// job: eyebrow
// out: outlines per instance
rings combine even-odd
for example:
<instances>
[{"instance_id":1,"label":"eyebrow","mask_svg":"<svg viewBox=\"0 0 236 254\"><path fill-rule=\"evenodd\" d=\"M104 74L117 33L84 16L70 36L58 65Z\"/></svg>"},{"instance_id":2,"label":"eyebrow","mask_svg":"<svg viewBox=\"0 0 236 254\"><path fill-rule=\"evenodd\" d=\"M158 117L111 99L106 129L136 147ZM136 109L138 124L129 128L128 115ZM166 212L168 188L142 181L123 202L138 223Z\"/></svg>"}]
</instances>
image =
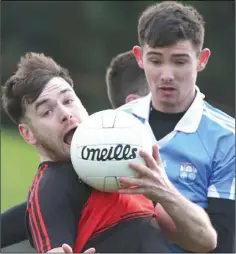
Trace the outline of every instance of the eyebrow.
<instances>
[{"instance_id":1,"label":"eyebrow","mask_svg":"<svg viewBox=\"0 0 236 254\"><path fill-rule=\"evenodd\" d=\"M149 51L147 54L147 56L157 55L158 56L162 56L162 54L158 52Z\"/></svg>"},{"instance_id":2,"label":"eyebrow","mask_svg":"<svg viewBox=\"0 0 236 254\"><path fill-rule=\"evenodd\" d=\"M39 107L43 105L44 104L45 104L50 100L48 99L44 99L42 100L41 100L35 103L35 110L37 111Z\"/></svg>"},{"instance_id":3,"label":"eyebrow","mask_svg":"<svg viewBox=\"0 0 236 254\"><path fill-rule=\"evenodd\" d=\"M178 54L174 54L171 56L176 57L190 57L189 54L180 53Z\"/></svg>"},{"instance_id":4,"label":"eyebrow","mask_svg":"<svg viewBox=\"0 0 236 254\"><path fill-rule=\"evenodd\" d=\"M173 54L172 57L189 57L189 54L181 53L175 53L177 54ZM163 56L163 54L158 52L153 52L151 51L147 53L147 56L153 56L154 55L159 56Z\"/></svg>"},{"instance_id":5,"label":"eyebrow","mask_svg":"<svg viewBox=\"0 0 236 254\"><path fill-rule=\"evenodd\" d=\"M44 104L48 103L49 99L41 99L43 100L39 100L39 101L35 103L35 110L37 111L39 107L43 105ZM68 88L64 89L59 92L60 95L65 93L68 92L72 92L72 90Z\"/></svg>"}]
</instances>

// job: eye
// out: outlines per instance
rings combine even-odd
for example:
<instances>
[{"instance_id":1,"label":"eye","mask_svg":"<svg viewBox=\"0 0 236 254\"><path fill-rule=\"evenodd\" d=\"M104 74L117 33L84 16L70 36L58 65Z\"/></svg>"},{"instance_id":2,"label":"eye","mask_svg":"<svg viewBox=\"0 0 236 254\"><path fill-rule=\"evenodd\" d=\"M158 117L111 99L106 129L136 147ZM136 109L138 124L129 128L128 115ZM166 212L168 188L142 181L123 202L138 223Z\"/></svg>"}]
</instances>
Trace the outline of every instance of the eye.
<instances>
[{"instance_id":1,"label":"eye","mask_svg":"<svg viewBox=\"0 0 236 254\"><path fill-rule=\"evenodd\" d=\"M177 63L175 64L182 65L186 63L186 61L184 60L179 60L175 62Z\"/></svg>"},{"instance_id":2,"label":"eye","mask_svg":"<svg viewBox=\"0 0 236 254\"><path fill-rule=\"evenodd\" d=\"M47 117L50 116L51 112L52 114L52 110L48 110L44 112L43 117Z\"/></svg>"},{"instance_id":3,"label":"eye","mask_svg":"<svg viewBox=\"0 0 236 254\"><path fill-rule=\"evenodd\" d=\"M150 62L155 65L160 65L161 63L161 61L157 60L152 59L154 60L152 60L151 58Z\"/></svg>"},{"instance_id":4,"label":"eye","mask_svg":"<svg viewBox=\"0 0 236 254\"><path fill-rule=\"evenodd\" d=\"M64 104L70 104L75 100L71 99L66 99L68 100L65 100Z\"/></svg>"}]
</instances>

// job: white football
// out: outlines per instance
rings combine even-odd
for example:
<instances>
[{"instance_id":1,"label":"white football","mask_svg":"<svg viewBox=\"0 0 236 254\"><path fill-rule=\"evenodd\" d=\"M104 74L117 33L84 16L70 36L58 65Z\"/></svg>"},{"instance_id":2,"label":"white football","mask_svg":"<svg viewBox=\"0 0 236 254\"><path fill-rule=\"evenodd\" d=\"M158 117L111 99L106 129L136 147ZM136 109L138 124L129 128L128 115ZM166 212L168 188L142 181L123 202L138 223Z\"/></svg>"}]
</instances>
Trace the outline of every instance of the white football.
<instances>
[{"instance_id":1,"label":"white football","mask_svg":"<svg viewBox=\"0 0 236 254\"><path fill-rule=\"evenodd\" d=\"M92 187L100 191L111 192L115 191L121 187L117 178L122 176L137 177L137 173L133 170L129 168L128 163L132 162L144 164L145 163L142 157L140 157L139 151L144 150L151 154L152 154L152 138L146 126L138 119L134 116L121 110L115 110L109 109L92 114L82 123L79 126L74 133L71 144L71 160L74 168L80 179Z\"/></svg>"}]
</instances>

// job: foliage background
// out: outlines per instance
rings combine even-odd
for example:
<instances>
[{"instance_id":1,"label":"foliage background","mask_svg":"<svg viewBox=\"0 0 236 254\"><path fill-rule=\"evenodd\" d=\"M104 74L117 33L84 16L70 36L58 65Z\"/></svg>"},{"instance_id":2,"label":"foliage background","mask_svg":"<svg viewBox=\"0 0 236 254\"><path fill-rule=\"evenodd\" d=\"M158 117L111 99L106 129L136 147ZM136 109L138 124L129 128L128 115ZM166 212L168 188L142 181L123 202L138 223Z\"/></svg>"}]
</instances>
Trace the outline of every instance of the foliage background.
<instances>
[{"instance_id":1,"label":"foliage background","mask_svg":"<svg viewBox=\"0 0 236 254\"><path fill-rule=\"evenodd\" d=\"M76 92L90 113L104 109L111 108L106 94L105 77L106 69L111 59L119 53L129 50L137 43L137 20L144 8L159 1L17 1L2 1L1 7L2 34L1 38L2 68L1 82L4 83L16 69L16 64L21 56L29 51L42 52L52 57L63 66L69 69L71 75L76 85ZM205 46L211 49L212 54L207 67L205 71L199 74L198 85L209 101L231 115L235 115L235 31L235 10L234 1L188 1L188 4L192 4L204 15L206 26ZM16 127L10 121L3 112L2 114L1 157L1 210L3 211L13 205L26 200L28 189L36 170L38 163L38 158L33 148L24 143L16 131Z\"/></svg>"}]
</instances>

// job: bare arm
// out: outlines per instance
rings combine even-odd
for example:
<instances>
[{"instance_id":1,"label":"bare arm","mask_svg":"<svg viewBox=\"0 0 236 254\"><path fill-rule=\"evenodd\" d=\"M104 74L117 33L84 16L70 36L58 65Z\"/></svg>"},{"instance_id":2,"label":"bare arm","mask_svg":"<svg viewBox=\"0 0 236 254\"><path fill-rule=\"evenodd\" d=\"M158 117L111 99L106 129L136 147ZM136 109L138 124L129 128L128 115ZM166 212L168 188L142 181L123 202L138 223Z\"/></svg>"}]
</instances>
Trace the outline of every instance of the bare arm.
<instances>
[{"instance_id":1,"label":"bare arm","mask_svg":"<svg viewBox=\"0 0 236 254\"><path fill-rule=\"evenodd\" d=\"M167 224L164 223L160 225L170 241L189 251L196 252L208 252L213 250L217 244L217 235L212 225L206 212L202 208L185 198L172 184L169 180L163 168L157 146L154 146L153 153L153 157L143 151L139 154L144 158L146 165L134 164L130 164L130 167L135 170L140 174L140 178L120 178L120 182L133 186L138 186L134 188L119 189L119 193L142 194L154 201L156 201L161 204L164 209L172 219L176 227L177 231L173 232L169 230ZM161 222L161 217L158 216Z\"/></svg>"},{"instance_id":2,"label":"bare arm","mask_svg":"<svg viewBox=\"0 0 236 254\"><path fill-rule=\"evenodd\" d=\"M162 223L162 217L158 215L158 221L161 228L167 239L172 243L177 244L184 249L195 252L208 252L216 248L217 240L216 242L217 236L216 232L212 226L209 218L206 212L199 206L193 203L185 198L181 194L177 193L170 198L170 200L162 204L162 208L172 219L176 227L176 230L170 230L169 224Z\"/></svg>"}]
</instances>

